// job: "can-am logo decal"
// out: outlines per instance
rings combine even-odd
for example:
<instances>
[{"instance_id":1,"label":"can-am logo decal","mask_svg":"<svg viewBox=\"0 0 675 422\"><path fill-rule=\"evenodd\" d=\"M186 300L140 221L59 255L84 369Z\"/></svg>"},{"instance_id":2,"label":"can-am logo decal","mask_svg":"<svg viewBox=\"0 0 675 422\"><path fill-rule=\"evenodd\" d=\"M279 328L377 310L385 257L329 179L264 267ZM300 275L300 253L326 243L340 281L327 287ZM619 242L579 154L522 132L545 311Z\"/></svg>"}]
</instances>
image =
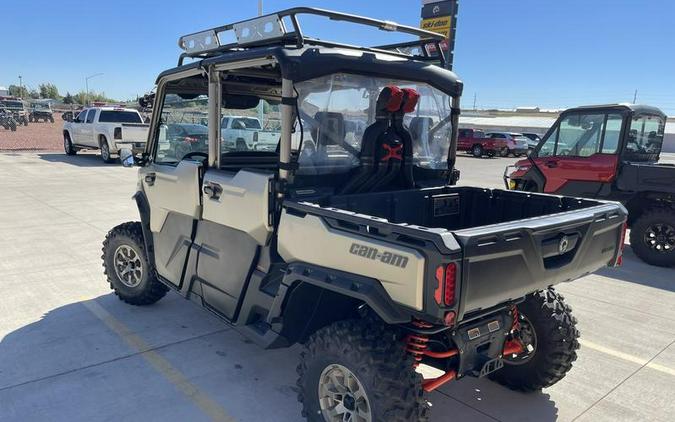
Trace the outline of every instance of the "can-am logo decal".
<instances>
[{"instance_id":1,"label":"can-am logo decal","mask_svg":"<svg viewBox=\"0 0 675 422\"><path fill-rule=\"evenodd\" d=\"M392 265L401 268L405 268L408 263L408 258L404 256L388 251L381 251L375 248L364 245L353 243L349 250L350 253L368 259L379 261L385 264Z\"/></svg>"}]
</instances>

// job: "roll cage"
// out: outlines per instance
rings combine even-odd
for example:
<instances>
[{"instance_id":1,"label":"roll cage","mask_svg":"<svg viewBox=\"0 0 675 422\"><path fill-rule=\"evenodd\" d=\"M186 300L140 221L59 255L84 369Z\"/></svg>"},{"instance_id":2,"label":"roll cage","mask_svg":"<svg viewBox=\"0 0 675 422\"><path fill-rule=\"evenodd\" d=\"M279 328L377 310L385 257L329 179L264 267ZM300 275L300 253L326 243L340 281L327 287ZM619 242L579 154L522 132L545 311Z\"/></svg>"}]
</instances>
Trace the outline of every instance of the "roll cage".
<instances>
[{"instance_id":1,"label":"roll cage","mask_svg":"<svg viewBox=\"0 0 675 422\"><path fill-rule=\"evenodd\" d=\"M281 134L275 166L282 184L292 180L292 173L297 167L297 154L292 154L291 137L298 114L296 83L339 72L383 77L426 83L452 97L450 120L452 128L448 153L448 175L454 170L460 99L463 84L454 73L438 66L429 66L432 60L444 65L444 56L432 56L426 46L436 43L436 52L443 37L435 33L384 21L320 9L301 7L286 10L250 20L221 26L181 37L178 44L184 51L179 58L179 66L159 74L153 109L162 110L167 84L191 78L199 79L208 85L209 107L208 125L209 129L208 166L218 167L221 163L219 142L212 141L220 138L221 107L228 96L253 96L279 105L281 118ZM405 33L419 38L413 41L374 47L358 47L315 39L304 35L297 16L302 14L318 15L332 20L349 22L374 27L381 30ZM234 43L220 43L224 33L233 32L239 36L245 31L255 32L265 25L274 27L270 37L253 40L239 40ZM153 113L146 150L141 162L152 161L156 151L155 139L161 113ZM187 84L185 88L187 95L190 89L203 92L204 85L191 87ZM285 20L290 20L291 31L286 30ZM194 59L191 63L183 64L185 58Z\"/></svg>"}]
</instances>

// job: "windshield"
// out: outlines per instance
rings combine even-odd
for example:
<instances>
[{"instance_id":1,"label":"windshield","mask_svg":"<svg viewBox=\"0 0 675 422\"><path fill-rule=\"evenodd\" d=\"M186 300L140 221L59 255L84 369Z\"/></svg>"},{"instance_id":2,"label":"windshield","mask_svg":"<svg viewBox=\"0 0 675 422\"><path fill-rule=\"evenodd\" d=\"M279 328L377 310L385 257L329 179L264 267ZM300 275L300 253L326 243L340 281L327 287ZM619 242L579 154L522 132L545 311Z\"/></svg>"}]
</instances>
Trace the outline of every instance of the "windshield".
<instances>
[{"instance_id":1,"label":"windshield","mask_svg":"<svg viewBox=\"0 0 675 422\"><path fill-rule=\"evenodd\" d=\"M143 123L141 117L137 112L127 111L122 111L102 110L99 117L99 122L104 123Z\"/></svg>"},{"instance_id":2,"label":"windshield","mask_svg":"<svg viewBox=\"0 0 675 422\"><path fill-rule=\"evenodd\" d=\"M387 87L412 88L419 94L419 100L414 110L404 115L403 124L412 141L412 162L415 167L438 170L447 170L449 146L451 135L451 96L425 83L348 74L334 74L296 84L302 129L296 127L293 136L293 150L299 149L302 133L302 150L300 154L298 174L318 174L343 173L361 165L364 134L376 122L376 105L381 92Z\"/></svg>"},{"instance_id":3,"label":"windshield","mask_svg":"<svg viewBox=\"0 0 675 422\"><path fill-rule=\"evenodd\" d=\"M23 103L20 101L3 101L4 106L11 109L23 109Z\"/></svg>"}]
</instances>

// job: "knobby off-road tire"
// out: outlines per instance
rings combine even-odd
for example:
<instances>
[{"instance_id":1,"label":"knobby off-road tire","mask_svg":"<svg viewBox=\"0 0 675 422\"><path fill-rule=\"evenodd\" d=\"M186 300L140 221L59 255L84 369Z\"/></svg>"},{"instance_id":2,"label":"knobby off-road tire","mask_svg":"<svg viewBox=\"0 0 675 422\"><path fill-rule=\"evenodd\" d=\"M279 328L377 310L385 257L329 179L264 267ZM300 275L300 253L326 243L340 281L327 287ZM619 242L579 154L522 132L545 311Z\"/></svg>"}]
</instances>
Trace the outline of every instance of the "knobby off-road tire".
<instances>
[{"instance_id":1,"label":"knobby off-road tire","mask_svg":"<svg viewBox=\"0 0 675 422\"><path fill-rule=\"evenodd\" d=\"M579 347L578 337L579 333L576 327L576 318L572 315L570 307L564 303L564 298L555 292L553 288L535 293L527 297L525 301L518 305L518 312L522 315L521 324L529 323L534 330L536 338L535 350L524 360L520 360L515 363L505 357L503 368L490 375L491 379L511 389L526 392L537 391L543 388L551 386L561 380L571 368L577 357L576 351Z\"/></svg>"},{"instance_id":2,"label":"knobby off-road tire","mask_svg":"<svg viewBox=\"0 0 675 422\"><path fill-rule=\"evenodd\" d=\"M167 293L168 288L157 279L156 272L148 260L143 239L142 227L140 222L128 222L117 226L108 232L103 243L102 254L104 272L111 287L120 300L133 305L148 305L157 302Z\"/></svg>"},{"instance_id":3,"label":"knobby off-road tire","mask_svg":"<svg viewBox=\"0 0 675 422\"><path fill-rule=\"evenodd\" d=\"M675 244L672 243L675 236L675 209L664 209L654 209L646 211L632 224L630 234L630 242L633 252L641 259L648 264L663 267L670 267L675 266Z\"/></svg>"},{"instance_id":4,"label":"knobby off-road tire","mask_svg":"<svg viewBox=\"0 0 675 422\"><path fill-rule=\"evenodd\" d=\"M298 400L303 404L302 414L311 422L322 422L329 419L324 418L320 396L320 385L326 386L332 371L349 371L355 377L367 400L367 406L373 422L403 422L428 421L429 406L424 398L421 385L422 377L413 370L414 361L405 350L399 334L374 318L340 321L319 330L312 335L306 343L297 370L299 377L297 384L299 388ZM341 398L344 407L357 407L364 410L363 399L352 400L359 396L358 392L349 399L347 394L334 395L335 400L323 399L323 407L329 409L335 406ZM355 385L356 381L352 379L351 386ZM352 416L351 420L361 420Z\"/></svg>"}]
</instances>

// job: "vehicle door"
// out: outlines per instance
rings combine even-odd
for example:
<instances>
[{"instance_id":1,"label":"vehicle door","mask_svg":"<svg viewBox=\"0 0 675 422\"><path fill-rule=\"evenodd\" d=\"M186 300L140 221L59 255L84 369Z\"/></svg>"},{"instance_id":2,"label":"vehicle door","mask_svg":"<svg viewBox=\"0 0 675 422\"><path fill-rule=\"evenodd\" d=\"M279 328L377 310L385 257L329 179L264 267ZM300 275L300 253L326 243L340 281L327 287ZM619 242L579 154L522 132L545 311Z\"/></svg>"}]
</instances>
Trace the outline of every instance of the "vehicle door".
<instances>
[{"instance_id":1,"label":"vehicle door","mask_svg":"<svg viewBox=\"0 0 675 422\"><path fill-rule=\"evenodd\" d=\"M96 115L98 110L96 109L89 109L84 123L79 126L81 129L81 144L93 147L98 147L98 141L95 137L94 130L94 124Z\"/></svg>"},{"instance_id":2,"label":"vehicle door","mask_svg":"<svg viewBox=\"0 0 675 422\"><path fill-rule=\"evenodd\" d=\"M203 201L203 211L195 239L195 245L199 245L199 255L197 267L197 278L201 283L203 298L207 305L231 320L235 320L243 289L252 273L261 248L269 244L272 232L272 223L271 188L278 159L276 153L259 151L237 151L223 150L217 165L206 170L202 185ZM273 114L275 119L279 119L279 112L270 109L265 116L266 120ZM231 114L237 110L223 109L221 114ZM248 110L255 112L255 105Z\"/></svg>"},{"instance_id":3,"label":"vehicle door","mask_svg":"<svg viewBox=\"0 0 675 422\"><path fill-rule=\"evenodd\" d=\"M583 196L596 196L611 185L616 175L618 160L617 151L621 137L624 119L622 114L594 111L571 113L563 116L541 143L533 161L545 178L544 192Z\"/></svg>"},{"instance_id":4,"label":"vehicle door","mask_svg":"<svg viewBox=\"0 0 675 422\"><path fill-rule=\"evenodd\" d=\"M80 111L72 121L71 128L72 128L71 135L72 139L71 140L74 144L78 144L82 145L82 127L85 123L87 114L89 109L85 109Z\"/></svg>"},{"instance_id":5,"label":"vehicle door","mask_svg":"<svg viewBox=\"0 0 675 422\"><path fill-rule=\"evenodd\" d=\"M143 192L147 198L149 209L149 226L153 241L154 263L158 274L164 279L179 288L183 286L183 274L192 244L195 228L201 214L201 178L208 158L207 153L196 154L189 151L179 151L172 147L167 147L172 140L168 139L169 128L179 124L182 111L188 107L206 112L208 108L208 85L207 78L196 71L189 71L159 82L158 91L158 109L152 120L149 153L152 157L149 164L141 168L139 173ZM189 89L180 83L189 78Z\"/></svg>"}]
</instances>

